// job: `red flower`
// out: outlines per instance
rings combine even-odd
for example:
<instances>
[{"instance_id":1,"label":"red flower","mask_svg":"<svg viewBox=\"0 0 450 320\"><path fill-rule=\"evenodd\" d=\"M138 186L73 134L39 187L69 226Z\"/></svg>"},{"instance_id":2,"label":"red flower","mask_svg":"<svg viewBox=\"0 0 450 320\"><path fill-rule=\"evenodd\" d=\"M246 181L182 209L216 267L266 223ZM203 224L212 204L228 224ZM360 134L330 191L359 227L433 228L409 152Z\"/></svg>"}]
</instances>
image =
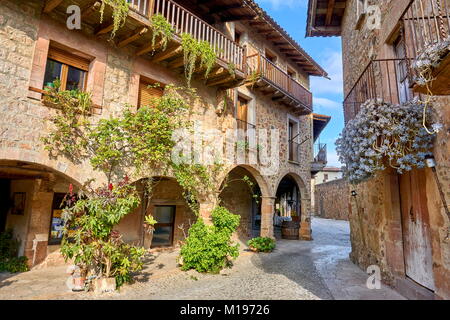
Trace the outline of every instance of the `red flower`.
<instances>
[{"instance_id":1,"label":"red flower","mask_svg":"<svg viewBox=\"0 0 450 320\"><path fill-rule=\"evenodd\" d=\"M113 189L113 185L111 182L108 187L108 188L111 192Z\"/></svg>"},{"instance_id":2,"label":"red flower","mask_svg":"<svg viewBox=\"0 0 450 320\"><path fill-rule=\"evenodd\" d=\"M72 197L73 191L73 186L71 183L69 186L69 193Z\"/></svg>"}]
</instances>

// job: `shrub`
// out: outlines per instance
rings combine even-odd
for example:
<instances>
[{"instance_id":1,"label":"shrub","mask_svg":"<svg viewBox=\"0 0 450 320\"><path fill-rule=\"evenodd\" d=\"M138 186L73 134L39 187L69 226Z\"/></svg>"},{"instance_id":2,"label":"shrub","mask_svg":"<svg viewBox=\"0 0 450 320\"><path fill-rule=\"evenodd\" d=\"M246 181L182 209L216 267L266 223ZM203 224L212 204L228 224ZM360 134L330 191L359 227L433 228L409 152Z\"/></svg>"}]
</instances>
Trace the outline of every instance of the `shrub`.
<instances>
[{"instance_id":1,"label":"shrub","mask_svg":"<svg viewBox=\"0 0 450 320\"><path fill-rule=\"evenodd\" d=\"M258 252L270 252L274 250L276 246L275 242L273 239L266 237L259 237L251 239L247 243L247 244L250 248L255 250Z\"/></svg>"},{"instance_id":2,"label":"shrub","mask_svg":"<svg viewBox=\"0 0 450 320\"><path fill-rule=\"evenodd\" d=\"M7 230L7 231L0 233L0 271L5 271L14 273L19 272L23 272L28 271L27 258L23 256L21 257L17 257L19 242L13 236L13 230Z\"/></svg>"},{"instance_id":3,"label":"shrub","mask_svg":"<svg viewBox=\"0 0 450 320\"><path fill-rule=\"evenodd\" d=\"M115 277L118 288L124 283L131 280L131 273L142 269L143 264L142 260L146 249L125 244L120 233L112 229L127 215L139 205L140 201L135 187L129 185L127 179L115 186L111 184L107 187L100 188L92 191L90 197L77 200L71 195L69 200L68 207L64 209L65 229L61 248L61 252L66 259L74 259L75 264L82 270L83 275L92 275L98 277ZM70 201L75 201L71 206Z\"/></svg>"},{"instance_id":4,"label":"shrub","mask_svg":"<svg viewBox=\"0 0 450 320\"><path fill-rule=\"evenodd\" d=\"M240 220L240 216L232 214L226 209L222 207L216 207L212 213L213 226L205 225L203 220L199 218L196 223L192 225L185 243L181 248L182 270L186 271L191 269L195 269L199 272L207 272L218 273L222 269L230 265L230 261L238 257L239 253L239 244L232 244L231 237L239 225Z\"/></svg>"}]
</instances>

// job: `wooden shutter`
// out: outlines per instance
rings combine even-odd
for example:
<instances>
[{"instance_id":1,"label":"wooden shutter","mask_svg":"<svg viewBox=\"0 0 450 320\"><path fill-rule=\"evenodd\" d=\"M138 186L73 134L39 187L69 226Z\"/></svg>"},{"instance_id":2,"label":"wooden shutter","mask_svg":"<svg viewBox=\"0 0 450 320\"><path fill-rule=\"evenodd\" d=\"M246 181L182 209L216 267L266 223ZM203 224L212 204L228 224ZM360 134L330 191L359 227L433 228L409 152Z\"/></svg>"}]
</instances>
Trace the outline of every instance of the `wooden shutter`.
<instances>
[{"instance_id":1,"label":"wooden shutter","mask_svg":"<svg viewBox=\"0 0 450 320\"><path fill-rule=\"evenodd\" d=\"M151 84L147 82L140 82L139 89L139 96L138 107L149 105L151 104L152 99L160 97L163 95L163 88L148 87L152 85Z\"/></svg>"},{"instance_id":2,"label":"wooden shutter","mask_svg":"<svg viewBox=\"0 0 450 320\"><path fill-rule=\"evenodd\" d=\"M248 106L248 104L246 100L239 97L238 99L238 103L237 118L240 120L247 122Z\"/></svg>"},{"instance_id":3,"label":"wooden shutter","mask_svg":"<svg viewBox=\"0 0 450 320\"><path fill-rule=\"evenodd\" d=\"M48 58L76 68L80 69L84 71L89 71L90 60L89 62L89 60L72 54L57 48L50 48L48 54Z\"/></svg>"}]
</instances>

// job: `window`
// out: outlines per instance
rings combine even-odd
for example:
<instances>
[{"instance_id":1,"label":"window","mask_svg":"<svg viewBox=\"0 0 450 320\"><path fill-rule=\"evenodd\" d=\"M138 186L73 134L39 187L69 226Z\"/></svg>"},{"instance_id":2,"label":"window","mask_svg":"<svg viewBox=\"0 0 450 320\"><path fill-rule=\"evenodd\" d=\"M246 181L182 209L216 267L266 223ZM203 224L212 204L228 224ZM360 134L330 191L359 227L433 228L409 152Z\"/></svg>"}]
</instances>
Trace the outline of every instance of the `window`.
<instances>
[{"instance_id":1,"label":"window","mask_svg":"<svg viewBox=\"0 0 450 320\"><path fill-rule=\"evenodd\" d=\"M288 67L287 69L287 73L291 78L296 79L296 72L292 70L292 69Z\"/></svg>"},{"instance_id":2,"label":"window","mask_svg":"<svg viewBox=\"0 0 450 320\"><path fill-rule=\"evenodd\" d=\"M240 32L236 30L235 31L235 41L237 44L241 44L241 40L242 36L241 32Z\"/></svg>"},{"instance_id":3,"label":"window","mask_svg":"<svg viewBox=\"0 0 450 320\"><path fill-rule=\"evenodd\" d=\"M299 162L299 151L298 134L299 136L298 129L298 124L295 120L289 119L288 124L288 151L289 161Z\"/></svg>"},{"instance_id":4,"label":"window","mask_svg":"<svg viewBox=\"0 0 450 320\"><path fill-rule=\"evenodd\" d=\"M247 130L248 118L248 100L239 96L238 99L237 112L236 116L237 122L237 127L238 129L242 129L245 131Z\"/></svg>"},{"instance_id":5,"label":"window","mask_svg":"<svg viewBox=\"0 0 450 320\"><path fill-rule=\"evenodd\" d=\"M151 104L153 99L156 98L163 96L164 92L164 86L160 84L155 81L141 77L141 78L139 86L138 109L139 108L143 106L147 106Z\"/></svg>"},{"instance_id":6,"label":"window","mask_svg":"<svg viewBox=\"0 0 450 320\"><path fill-rule=\"evenodd\" d=\"M324 174L324 182L328 181L329 176L327 175L329 174Z\"/></svg>"},{"instance_id":7,"label":"window","mask_svg":"<svg viewBox=\"0 0 450 320\"><path fill-rule=\"evenodd\" d=\"M398 87L398 95L399 103L403 103L412 99L412 95L409 84L408 69L406 58L405 48L403 39L400 36L394 44L395 55L398 60L395 61L396 72Z\"/></svg>"},{"instance_id":8,"label":"window","mask_svg":"<svg viewBox=\"0 0 450 320\"><path fill-rule=\"evenodd\" d=\"M44 79L44 87L52 86L54 81L58 79L61 81L61 90L78 90L82 91L86 89L87 76L90 62L89 60L72 54L58 48L50 48L47 59L46 68Z\"/></svg>"},{"instance_id":9,"label":"window","mask_svg":"<svg viewBox=\"0 0 450 320\"><path fill-rule=\"evenodd\" d=\"M270 61L275 64L277 62L277 58L275 54L271 53L270 51L266 49L265 52L265 57Z\"/></svg>"}]
</instances>

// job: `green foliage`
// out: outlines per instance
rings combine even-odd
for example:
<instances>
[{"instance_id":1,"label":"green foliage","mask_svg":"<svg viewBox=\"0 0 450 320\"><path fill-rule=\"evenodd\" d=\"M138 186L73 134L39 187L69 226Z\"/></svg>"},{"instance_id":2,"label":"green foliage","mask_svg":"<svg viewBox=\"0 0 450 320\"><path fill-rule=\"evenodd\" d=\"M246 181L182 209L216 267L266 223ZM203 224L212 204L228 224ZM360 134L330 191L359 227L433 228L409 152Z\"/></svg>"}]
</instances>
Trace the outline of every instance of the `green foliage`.
<instances>
[{"instance_id":1,"label":"green foliage","mask_svg":"<svg viewBox=\"0 0 450 320\"><path fill-rule=\"evenodd\" d=\"M115 37L116 32L125 24L128 15L129 9L129 5L127 0L102 0L101 3L100 13L101 15L100 19L100 23L102 23L104 14L105 6L108 5L112 8L113 14L112 12L113 20L113 29L111 32L111 39Z\"/></svg>"},{"instance_id":2,"label":"green foliage","mask_svg":"<svg viewBox=\"0 0 450 320\"><path fill-rule=\"evenodd\" d=\"M190 85L193 73L197 66L198 59L200 62L198 68L205 68L205 78L207 78L212 68L216 62L217 58L214 48L213 49L208 41L199 41L193 38L190 34L184 33L182 36L182 46L184 54L185 74L188 83L190 87Z\"/></svg>"},{"instance_id":3,"label":"green foliage","mask_svg":"<svg viewBox=\"0 0 450 320\"><path fill-rule=\"evenodd\" d=\"M162 14L158 14L151 16L152 32L153 30L152 37L152 46L154 47L156 42L156 38L160 37L161 38L162 48L163 51L166 50L168 42L172 39L175 32L175 31L171 25Z\"/></svg>"},{"instance_id":4,"label":"green foliage","mask_svg":"<svg viewBox=\"0 0 450 320\"><path fill-rule=\"evenodd\" d=\"M198 205L198 201L205 198L214 193L217 183L216 178L219 177L219 173L223 166L224 165L216 163L210 166L206 165L198 164L181 163L181 164L172 163L171 167L177 181L183 189L183 194L192 211L197 214L199 209Z\"/></svg>"},{"instance_id":5,"label":"green foliage","mask_svg":"<svg viewBox=\"0 0 450 320\"><path fill-rule=\"evenodd\" d=\"M180 255L182 259L182 270L187 270L194 269L200 272L208 272L217 273L222 269L230 265L232 259L238 258L239 252L239 244L232 244L231 237L239 225L240 220L240 216L232 214L226 209L222 207L216 207L212 213L213 225L206 225L200 217L195 224L193 224L189 231L189 235L181 249Z\"/></svg>"},{"instance_id":6,"label":"green foliage","mask_svg":"<svg viewBox=\"0 0 450 320\"><path fill-rule=\"evenodd\" d=\"M18 240L14 239L13 235L13 231L10 229L0 233L0 272L3 271L12 272L10 273L23 272L28 271L27 258L23 256L17 258L18 249L20 244Z\"/></svg>"},{"instance_id":7,"label":"green foliage","mask_svg":"<svg viewBox=\"0 0 450 320\"><path fill-rule=\"evenodd\" d=\"M275 242L273 239L266 237L259 237L251 239L247 243L247 245L252 249L257 251L258 252L270 252L274 250L276 246Z\"/></svg>"},{"instance_id":8,"label":"green foliage","mask_svg":"<svg viewBox=\"0 0 450 320\"><path fill-rule=\"evenodd\" d=\"M55 108L59 111L49 119L53 126L51 132L40 140L45 144L45 149L49 152L51 157L56 157L59 155L63 155L75 162L86 155L85 150L88 144L84 131L90 124L88 117L92 109L91 94L76 90L66 91L60 90L60 80L55 80L52 87L45 87L44 104Z\"/></svg>"},{"instance_id":9,"label":"green foliage","mask_svg":"<svg viewBox=\"0 0 450 320\"><path fill-rule=\"evenodd\" d=\"M231 76L232 75L234 79L236 76L236 66L235 64L231 62L232 63L228 63L228 70Z\"/></svg>"},{"instance_id":10,"label":"green foliage","mask_svg":"<svg viewBox=\"0 0 450 320\"><path fill-rule=\"evenodd\" d=\"M125 279L131 279L131 273L142 269L142 259L145 253L145 249L125 244L119 232L115 231L114 227L128 214L138 207L140 199L135 187L128 184L126 179L115 186L111 184L107 187L92 190L89 198L81 196L77 201L72 194L69 200L74 202L63 210L63 217L65 221L64 236L61 247L61 252L66 259L74 259L75 264L80 267L84 275L88 274L109 277L116 277L116 282L120 286Z\"/></svg>"}]
</instances>

